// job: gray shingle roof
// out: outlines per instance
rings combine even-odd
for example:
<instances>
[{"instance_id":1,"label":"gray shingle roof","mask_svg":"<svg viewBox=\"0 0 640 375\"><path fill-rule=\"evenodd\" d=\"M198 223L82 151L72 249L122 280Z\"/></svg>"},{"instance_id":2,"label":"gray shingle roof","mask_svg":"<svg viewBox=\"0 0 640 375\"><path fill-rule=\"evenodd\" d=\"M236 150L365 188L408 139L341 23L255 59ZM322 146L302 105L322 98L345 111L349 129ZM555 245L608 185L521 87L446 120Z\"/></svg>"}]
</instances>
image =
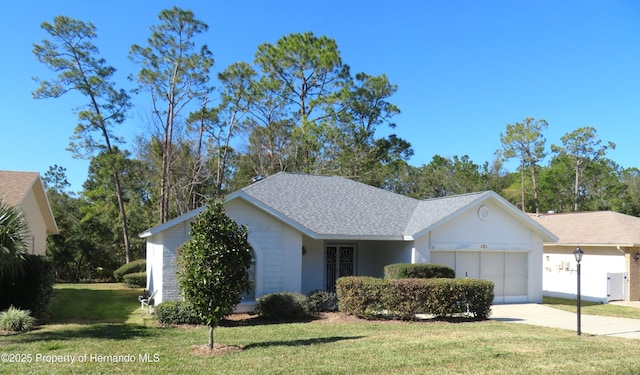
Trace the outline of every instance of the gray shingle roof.
<instances>
[{"instance_id":1,"label":"gray shingle roof","mask_svg":"<svg viewBox=\"0 0 640 375\"><path fill-rule=\"evenodd\" d=\"M482 197L482 193L467 194L423 201L397 194L344 178L335 176L324 176L284 173L279 173L241 189L248 196L279 215L287 218L320 236L396 237L411 236L437 223Z\"/></svg>"},{"instance_id":2,"label":"gray shingle roof","mask_svg":"<svg viewBox=\"0 0 640 375\"><path fill-rule=\"evenodd\" d=\"M227 203L236 199L243 199L313 238L342 239L412 240L474 206L478 206L488 198L505 207L513 217L541 234L546 241L556 241L556 237L541 225L537 223L495 193L490 191L426 200L419 200L394 193L341 177L287 173L281 172L239 190L226 197ZM205 208L202 207L141 233L140 237L149 237L195 216Z\"/></svg>"}]
</instances>

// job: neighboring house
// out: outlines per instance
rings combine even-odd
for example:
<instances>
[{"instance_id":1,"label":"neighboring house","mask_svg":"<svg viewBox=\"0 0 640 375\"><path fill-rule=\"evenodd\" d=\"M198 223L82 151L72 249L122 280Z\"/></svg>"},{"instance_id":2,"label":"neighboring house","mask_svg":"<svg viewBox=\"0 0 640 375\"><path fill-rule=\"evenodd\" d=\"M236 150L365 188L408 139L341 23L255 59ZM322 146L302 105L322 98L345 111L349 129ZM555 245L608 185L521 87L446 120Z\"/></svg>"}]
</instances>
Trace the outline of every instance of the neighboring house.
<instances>
[{"instance_id":1,"label":"neighboring house","mask_svg":"<svg viewBox=\"0 0 640 375\"><path fill-rule=\"evenodd\" d=\"M23 212L29 227L29 236L28 241L29 249L29 253L40 255L46 255L46 239L49 234L57 234L58 230L55 219L52 213L39 173L33 172L0 171L0 198L8 205L17 207Z\"/></svg>"},{"instance_id":2,"label":"neighboring house","mask_svg":"<svg viewBox=\"0 0 640 375\"><path fill-rule=\"evenodd\" d=\"M581 267L581 299L604 303L613 300L640 301L640 218L610 211L597 211L557 214L530 214L532 218L559 237L558 243L544 243L544 254L543 293L550 296L575 298L577 293L577 265L573 252L579 246L584 252Z\"/></svg>"},{"instance_id":3,"label":"neighboring house","mask_svg":"<svg viewBox=\"0 0 640 375\"><path fill-rule=\"evenodd\" d=\"M360 275L383 277L384 266L394 263L436 263L450 266L456 270L456 277L483 278L495 282L495 302L542 302L542 244L558 238L492 191L427 200L417 200L344 178L284 173L278 173L230 194L224 204L228 215L249 229L249 241L254 248L255 262L251 276L254 280L254 291L238 307L237 311L251 311L255 304L255 298L266 294L285 291L307 293L316 290L335 290L335 280L341 276ZM175 273L176 250L189 236L189 223L205 208L200 208L146 231L139 236L147 239L147 264L148 290L156 291L156 302L180 299Z\"/></svg>"}]
</instances>

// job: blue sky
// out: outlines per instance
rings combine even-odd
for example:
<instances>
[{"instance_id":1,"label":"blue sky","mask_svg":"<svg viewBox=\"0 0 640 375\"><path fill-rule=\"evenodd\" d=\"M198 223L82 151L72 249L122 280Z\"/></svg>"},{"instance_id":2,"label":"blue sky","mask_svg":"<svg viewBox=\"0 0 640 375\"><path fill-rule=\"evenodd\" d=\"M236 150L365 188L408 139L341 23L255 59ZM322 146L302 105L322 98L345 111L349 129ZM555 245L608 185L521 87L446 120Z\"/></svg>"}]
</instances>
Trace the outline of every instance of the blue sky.
<instances>
[{"instance_id":1,"label":"blue sky","mask_svg":"<svg viewBox=\"0 0 640 375\"><path fill-rule=\"evenodd\" d=\"M602 140L615 142L618 148L607 155L624 167L640 167L637 150L640 139L640 3L635 1L382 1L354 2L329 0L321 2L273 1L112 1L104 2L59 0L12 2L3 5L0 27L5 52L0 62L0 81L4 86L0 93L0 169L35 171L43 174L54 164L65 167L74 192L80 190L86 177L88 161L73 159L66 147L77 121L72 109L84 100L76 95L60 99L34 100L30 94L37 86L32 77L47 78L53 76L32 54L32 45L47 37L39 25L59 14L94 23L99 36L95 42L108 64L117 67L116 81L123 87L132 87L125 77L138 69L126 57L132 43L144 44L159 12L174 5L191 10L211 27L203 40L214 53L216 73L235 61L252 61L258 45L264 42L275 43L280 37L292 33L311 31L318 36L323 35L336 39L344 63L350 65L353 73L386 74L399 88L391 101L401 109L394 132L412 143L415 153L410 162L415 165L427 164L435 154L447 157L467 155L477 164L492 160L507 124L531 117L548 120L547 145L559 144L561 135L583 126L594 126ZM130 148L135 135L143 132L148 96L135 97L136 107L116 132L126 138Z\"/></svg>"}]
</instances>

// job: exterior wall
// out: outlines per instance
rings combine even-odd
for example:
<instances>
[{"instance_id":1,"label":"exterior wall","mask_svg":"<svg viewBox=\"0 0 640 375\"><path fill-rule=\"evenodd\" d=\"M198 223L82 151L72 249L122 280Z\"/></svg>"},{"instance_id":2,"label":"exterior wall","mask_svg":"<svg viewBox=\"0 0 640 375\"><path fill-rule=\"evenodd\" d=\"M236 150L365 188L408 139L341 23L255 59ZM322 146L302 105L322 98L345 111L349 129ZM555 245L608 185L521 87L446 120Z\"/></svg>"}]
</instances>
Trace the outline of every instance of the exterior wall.
<instances>
[{"instance_id":1,"label":"exterior wall","mask_svg":"<svg viewBox=\"0 0 640 375\"><path fill-rule=\"evenodd\" d=\"M239 199L224 205L228 215L238 223L249 227L248 239L253 248L256 261L256 298L265 294L284 291L293 292L301 292L302 235L296 230ZM147 286L149 290L158 290L155 300L158 304L164 301L182 299L176 277L177 268L176 261L176 251L189 237L189 227L190 221L185 221L147 238ZM253 300L239 305L235 312L252 311L255 304Z\"/></svg>"},{"instance_id":2,"label":"exterior wall","mask_svg":"<svg viewBox=\"0 0 640 375\"><path fill-rule=\"evenodd\" d=\"M301 292L307 294L315 290L325 290L325 249L323 240L314 240L304 236L303 243L304 251L302 257L302 273L301 271L302 287Z\"/></svg>"},{"instance_id":3,"label":"exterior wall","mask_svg":"<svg viewBox=\"0 0 640 375\"><path fill-rule=\"evenodd\" d=\"M468 210L449 222L444 224L431 232L430 251L437 251L493 253L497 252L516 253L527 253L527 301L537 303L542 302L542 238L498 205L491 202L486 202L481 205ZM415 259L429 259L423 251L415 250ZM426 240L416 241L420 244L426 243ZM488 216L480 214L485 213L488 207ZM509 270L504 270L507 275Z\"/></svg>"},{"instance_id":4,"label":"exterior wall","mask_svg":"<svg viewBox=\"0 0 640 375\"><path fill-rule=\"evenodd\" d=\"M590 301L605 303L609 301L608 278L608 273L625 273L630 276L634 269L628 267L628 260L633 261L628 254L626 255L615 247L600 247L580 246L585 253L581 262L581 298ZM549 246L544 249L543 266L543 293L547 296L567 298L575 298L577 291L577 264L573 252L576 248L572 246ZM632 277L628 277L627 288L627 299L631 298L630 288L633 281ZM640 272L635 276L640 277Z\"/></svg>"},{"instance_id":5,"label":"exterior wall","mask_svg":"<svg viewBox=\"0 0 640 375\"><path fill-rule=\"evenodd\" d=\"M146 246L146 256L147 290L154 292L155 290L154 300L157 305L164 300L163 295L163 247L162 243L163 233L160 233L147 239Z\"/></svg>"},{"instance_id":6,"label":"exterior wall","mask_svg":"<svg viewBox=\"0 0 640 375\"><path fill-rule=\"evenodd\" d=\"M628 277L628 286L627 301L640 301L640 261L634 261L633 256L638 249L633 249L633 251L625 254L625 267Z\"/></svg>"},{"instance_id":7,"label":"exterior wall","mask_svg":"<svg viewBox=\"0 0 640 375\"><path fill-rule=\"evenodd\" d=\"M189 222L183 222L151 237L147 239L147 274L148 282L147 286L149 290L153 291L157 288L155 299L156 304L166 301L182 299L176 277L177 268L176 261L177 250L189 237ZM149 262L149 256L151 256L151 262Z\"/></svg>"},{"instance_id":8,"label":"exterior wall","mask_svg":"<svg viewBox=\"0 0 640 375\"><path fill-rule=\"evenodd\" d=\"M20 208L24 214L28 224L30 234L33 240L32 244L29 250L29 253L39 255L46 255L46 237L47 239L46 225L43 219L34 191L31 189L20 204Z\"/></svg>"},{"instance_id":9,"label":"exterior wall","mask_svg":"<svg viewBox=\"0 0 640 375\"><path fill-rule=\"evenodd\" d=\"M412 249L411 259L411 263L430 263L431 234L431 232L426 234L415 240L414 245Z\"/></svg>"},{"instance_id":10,"label":"exterior wall","mask_svg":"<svg viewBox=\"0 0 640 375\"><path fill-rule=\"evenodd\" d=\"M302 292L302 234L298 231L240 199L236 199L225 205L228 215L240 224L248 226L249 236L249 241L255 249L257 261L256 266L256 298L266 294L277 292Z\"/></svg>"},{"instance_id":11,"label":"exterior wall","mask_svg":"<svg viewBox=\"0 0 640 375\"><path fill-rule=\"evenodd\" d=\"M384 277L384 266L396 263L410 263L413 246L413 241L360 241L358 247L358 251L356 273L361 276Z\"/></svg>"},{"instance_id":12,"label":"exterior wall","mask_svg":"<svg viewBox=\"0 0 640 375\"><path fill-rule=\"evenodd\" d=\"M398 263L410 263L412 250L414 246L412 241L350 241L346 240L334 241L315 240L305 237L303 241L305 252L302 258L302 293L307 294L313 290L326 290L326 272L325 267L326 263L325 250L327 244L354 244L356 247L356 258L355 271L356 275L363 276L384 277L384 267L389 264Z\"/></svg>"}]
</instances>

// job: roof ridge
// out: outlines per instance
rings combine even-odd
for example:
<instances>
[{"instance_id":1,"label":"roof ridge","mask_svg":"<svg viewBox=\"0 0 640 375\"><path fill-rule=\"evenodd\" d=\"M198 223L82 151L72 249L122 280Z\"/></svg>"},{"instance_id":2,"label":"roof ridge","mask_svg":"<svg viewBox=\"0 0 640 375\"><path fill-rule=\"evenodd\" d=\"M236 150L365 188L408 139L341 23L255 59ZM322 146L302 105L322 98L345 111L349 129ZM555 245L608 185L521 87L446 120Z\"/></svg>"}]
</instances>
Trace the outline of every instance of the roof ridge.
<instances>
[{"instance_id":1,"label":"roof ridge","mask_svg":"<svg viewBox=\"0 0 640 375\"><path fill-rule=\"evenodd\" d=\"M474 192L466 193L449 195L441 197L428 198L420 200L420 201L424 202L429 201L433 201L446 199L457 198L466 196L477 195L483 195L483 194L491 192L491 190L485 190L483 191Z\"/></svg>"}]
</instances>

